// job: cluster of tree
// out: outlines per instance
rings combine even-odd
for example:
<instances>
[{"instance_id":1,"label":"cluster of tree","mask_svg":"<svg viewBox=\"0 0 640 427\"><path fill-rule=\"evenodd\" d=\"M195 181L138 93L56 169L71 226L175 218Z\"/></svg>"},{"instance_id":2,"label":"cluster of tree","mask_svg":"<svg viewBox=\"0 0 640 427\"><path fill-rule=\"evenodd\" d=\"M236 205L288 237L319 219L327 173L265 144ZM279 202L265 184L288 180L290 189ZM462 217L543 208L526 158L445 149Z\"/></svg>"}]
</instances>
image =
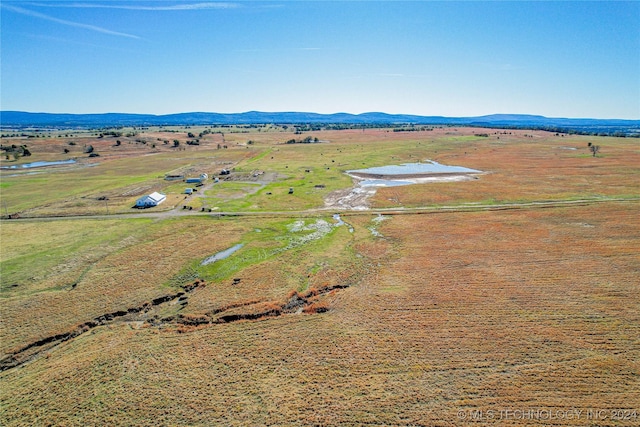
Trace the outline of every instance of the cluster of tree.
<instances>
[{"instance_id":1,"label":"cluster of tree","mask_svg":"<svg viewBox=\"0 0 640 427\"><path fill-rule=\"evenodd\" d=\"M116 131L105 131L107 132L102 132L99 134L99 138L102 138L106 136L119 137L120 137L124 134L122 132Z\"/></svg>"},{"instance_id":2,"label":"cluster of tree","mask_svg":"<svg viewBox=\"0 0 640 427\"><path fill-rule=\"evenodd\" d=\"M475 133L474 136L479 137L489 137L489 134L485 133Z\"/></svg>"},{"instance_id":3,"label":"cluster of tree","mask_svg":"<svg viewBox=\"0 0 640 427\"><path fill-rule=\"evenodd\" d=\"M21 133L23 134L20 134L15 133L13 134L4 134L0 135L0 137L4 138L19 137L34 138L43 137L41 138L50 137L47 135L43 135L45 134L40 135L36 134L37 135Z\"/></svg>"},{"instance_id":4,"label":"cluster of tree","mask_svg":"<svg viewBox=\"0 0 640 427\"><path fill-rule=\"evenodd\" d=\"M367 129L377 129L388 128L395 126L394 131L398 132L403 131L430 131L436 128L441 128L444 126L430 125L419 126L411 123L395 124L392 125L388 123L314 123L312 124L295 124L291 125L277 124L274 126L279 126L285 131L292 127L295 134L299 134L306 132L328 130Z\"/></svg>"},{"instance_id":5,"label":"cluster of tree","mask_svg":"<svg viewBox=\"0 0 640 427\"><path fill-rule=\"evenodd\" d=\"M434 127L422 126L417 126L410 125L412 126L404 127L397 127L393 129L393 132L406 132L425 131L432 131Z\"/></svg>"},{"instance_id":6,"label":"cluster of tree","mask_svg":"<svg viewBox=\"0 0 640 427\"><path fill-rule=\"evenodd\" d=\"M498 125L484 125L481 127L508 129L518 129L539 130L551 132L559 134L577 135L596 136L606 136L619 137L640 138L640 133L635 129L630 128L622 130L616 127L610 127L596 126L592 127L586 126L568 128L570 127L550 126L537 126L533 125L527 126L516 126L500 124Z\"/></svg>"},{"instance_id":7,"label":"cluster of tree","mask_svg":"<svg viewBox=\"0 0 640 427\"><path fill-rule=\"evenodd\" d=\"M268 126L270 125L264 124L216 124L209 126L211 129L220 128L228 129L232 128L247 129L258 129L263 128Z\"/></svg>"},{"instance_id":8,"label":"cluster of tree","mask_svg":"<svg viewBox=\"0 0 640 427\"><path fill-rule=\"evenodd\" d=\"M338 123L333 124L324 124L322 129L329 130L336 130L355 129L359 130L370 129L375 129L386 128L391 127L387 124L378 124L366 123L356 124Z\"/></svg>"},{"instance_id":9,"label":"cluster of tree","mask_svg":"<svg viewBox=\"0 0 640 427\"><path fill-rule=\"evenodd\" d=\"M2 138L19 137L28 137L28 134L24 133L15 133L11 134L2 134L1 136Z\"/></svg>"},{"instance_id":10,"label":"cluster of tree","mask_svg":"<svg viewBox=\"0 0 640 427\"><path fill-rule=\"evenodd\" d=\"M300 134L306 132L316 131L320 131L323 129L322 125L312 124L308 124L304 125L295 125L293 126L295 130L293 134Z\"/></svg>"},{"instance_id":11,"label":"cluster of tree","mask_svg":"<svg viewBox=\"0 0 640 427\"><path fill-rule=\"evenodd\" d=\"M110 126L108 127L94 128L88 129L89 131L102 132L109 131L113 129L118 130L120 130L124 128L124 126Z\"/></svg>"},{"instance_id":12,"label":"cluster of tree","mask_svg":"<svg viewBox=\"0 0 640 427\"><path fill-rule=\"evenodd\" d=\"M31 152L28 149L26 145L22 145L18 146L14 144L12 145L0 145L0 151L4 151L7 160L9 160L11 155L15 160L21 157L26 157L31 156Z\"/></svg>"},{"instance_id":13,"label":"cluster of tree","mask_svg":"<svg viewBox=\"0 0 640 427\"><path fill-rule=\"evenodd\" d=\"M291 139L285 142L287 143L285 144L307 143L316 143L320 142L318 138L316 136L315 138L310 136L309 136L301 140Z\"/></svg>"},{"instance_id":14,"label":"cluster of tree","mask_svg":"<svg viewBox=\"0 0 640 427\"><path fill-rule=\"evenodd\" d=\"M193 140L188 140L186 141L186 145L200 145L200 141L199 139L195 139ZM173 142L173 146L174 148L178 148L180 145L180 141L176 139L174 139ZM188 134L193 136L193 134L190 133ZM167 141L164 143L166 144L169 142Z\"/></svg>"}]
</instances>

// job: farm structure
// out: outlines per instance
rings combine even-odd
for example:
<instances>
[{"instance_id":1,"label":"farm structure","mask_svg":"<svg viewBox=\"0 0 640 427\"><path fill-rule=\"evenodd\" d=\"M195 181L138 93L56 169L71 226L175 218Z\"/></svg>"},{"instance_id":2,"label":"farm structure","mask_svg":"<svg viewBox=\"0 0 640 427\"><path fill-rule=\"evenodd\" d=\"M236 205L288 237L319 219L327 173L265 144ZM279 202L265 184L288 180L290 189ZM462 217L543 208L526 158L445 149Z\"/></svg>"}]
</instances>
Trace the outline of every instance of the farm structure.
<instances>
[{"instance_id":1,"label":"farm structure","mask_svg":"<svg viewBox=\"0 0 640 427\"><path fill-rule=\"evenodd\" d=\"M196 178L188 178L186 179L186 183L202 183L208 179L208 176L205 172L198 177Z\"/></svg>"},{"instance_id":2,"label":"farm structure","mask_svg":"<svg viewBox=\"0 0 640 427\"><path fill-rule=\"evenodd\" d=\"M157 206L161 203L166 200L166 195L156 192L151 193L151 194L144 196L140 198L136 201L136 207L141 208L145 208Z\"/></svg>"}]
</instances>

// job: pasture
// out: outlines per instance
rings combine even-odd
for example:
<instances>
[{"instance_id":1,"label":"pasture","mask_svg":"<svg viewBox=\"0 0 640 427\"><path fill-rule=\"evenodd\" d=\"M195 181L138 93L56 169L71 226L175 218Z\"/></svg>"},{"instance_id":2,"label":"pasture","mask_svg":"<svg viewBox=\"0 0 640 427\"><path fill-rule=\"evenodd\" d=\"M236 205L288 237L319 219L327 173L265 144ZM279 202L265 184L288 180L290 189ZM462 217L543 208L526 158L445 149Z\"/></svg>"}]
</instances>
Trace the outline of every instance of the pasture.
<instances>
[{"instance_id":1,"label":"pasture","mask_svg":"<svg viewBox=\"0 0 640 427\"><path fill-rule=\"evenodd\" d=\"M640 409L640 234L640 146L636 139L560 135L541 131L443 127L413 133L381 129L316 131L297 135L281 126L237 128L202 135L199 145L186 145L188 131L197 135L208 128L146 129L115 144L115 137L55 134L21 140L3 139L3 144L28 144L32 157L0 162L4 166L42 160L64 160L73 154L78 164L35 170L1 169L0 209L21 218L0 221L0 360L0 417L3 425L385 425L476 426L480 425L637 426ZM477 179L382 188L356 205L339 207L326 201L336 194L347 194L355 184L345 170L430 160L484 171ZM187 184L163 179L169 174L195 176L206 172L211 178L192 196L182 194ZM136 198L153 190L167 193L167 201L154 209L132 210ZM203 266L204 259L241 243L240 249L223 259ZM101 156L89 158L80 148L90 144ZM589 141L603 147L595 158L586 148ZM318 138L319 143L285 144L309 136ZM535 420L522 415L525 410L538 410Z\"/></svg>"}]
</instances>

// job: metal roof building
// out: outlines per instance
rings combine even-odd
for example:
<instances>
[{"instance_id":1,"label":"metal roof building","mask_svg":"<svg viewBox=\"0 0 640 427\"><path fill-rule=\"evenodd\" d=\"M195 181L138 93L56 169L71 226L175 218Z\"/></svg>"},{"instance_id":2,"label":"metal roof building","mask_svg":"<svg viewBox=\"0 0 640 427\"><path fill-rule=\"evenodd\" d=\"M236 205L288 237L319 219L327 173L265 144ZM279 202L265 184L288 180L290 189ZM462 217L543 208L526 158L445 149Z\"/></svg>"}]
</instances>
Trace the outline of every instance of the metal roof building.
<instances>
[{"instance_id":1,"label":"metal roof building","mask_svg":"<svg viewBox=\"0 0 640 427\"><path fill-rule=\"evenodd\" d=\"M156 206L161 203L166 199L166 195L156 192L151 193L151 194L144 196L140 198L136 201L136 207L144 208L148 207L152 207Z\"/></svg>"}]
</instances>

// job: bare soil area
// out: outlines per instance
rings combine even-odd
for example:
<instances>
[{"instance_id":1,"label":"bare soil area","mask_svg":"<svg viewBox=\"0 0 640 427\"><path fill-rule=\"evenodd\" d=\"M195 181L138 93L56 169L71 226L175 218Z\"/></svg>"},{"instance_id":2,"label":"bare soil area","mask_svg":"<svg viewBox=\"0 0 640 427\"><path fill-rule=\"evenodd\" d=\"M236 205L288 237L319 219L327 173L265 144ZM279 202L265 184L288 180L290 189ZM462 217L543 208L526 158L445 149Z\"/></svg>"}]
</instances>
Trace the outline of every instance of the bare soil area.
<instances>
[{"instance_id":1,"label":"bare soil area","mask_svg":"<svg viewBox=\"0 0 640 427\"><path fill-rule=\"evenodd\" d=\"M375 195L376 191L375 187L363 188L356 185L354 187L335 191L327 195L325 199L325 208L329 209L348 210L365 210L370 207L369 198Z\"/></svg>"}]
</instances>

